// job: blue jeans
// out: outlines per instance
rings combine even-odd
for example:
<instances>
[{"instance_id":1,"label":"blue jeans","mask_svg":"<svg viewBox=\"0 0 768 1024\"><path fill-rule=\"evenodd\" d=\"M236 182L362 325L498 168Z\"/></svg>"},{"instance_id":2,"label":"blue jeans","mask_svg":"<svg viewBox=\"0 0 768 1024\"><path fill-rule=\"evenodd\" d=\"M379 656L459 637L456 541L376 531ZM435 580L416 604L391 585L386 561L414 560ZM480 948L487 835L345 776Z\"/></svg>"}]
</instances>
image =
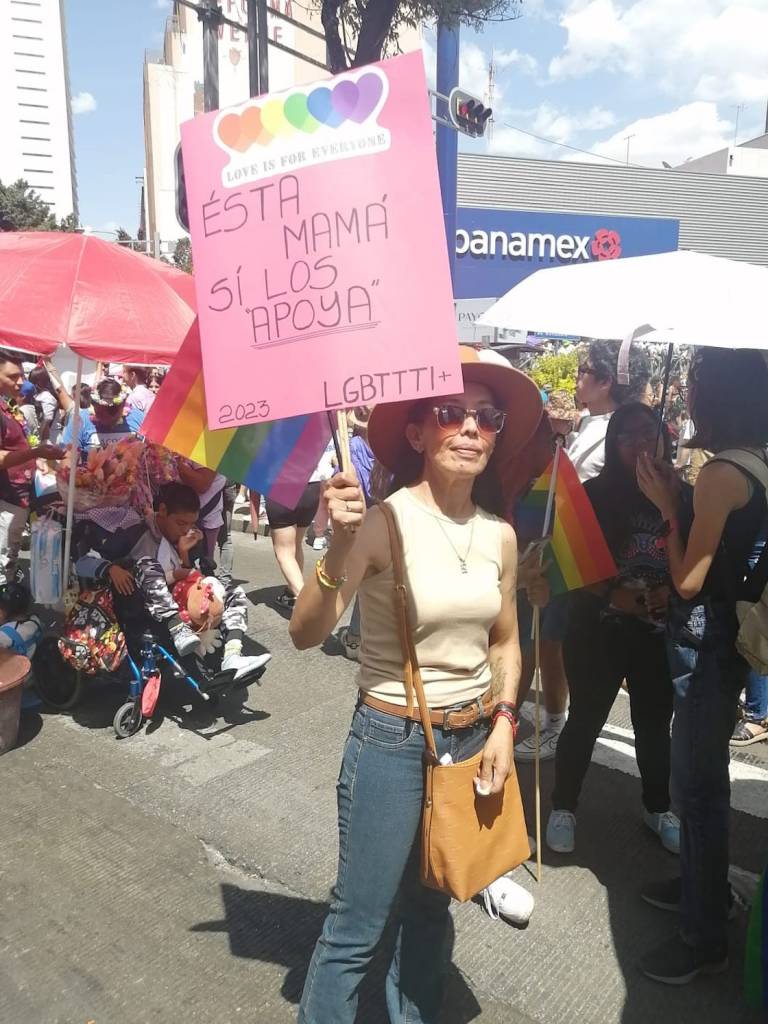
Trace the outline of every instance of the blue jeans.
<instances>
[{"instance_id":1,"label":"blue jeans","mask_svg":"<svg viewBox=\"0 0 768 1024\"><path fill-rule=\"evenodd\" d=\"M754 670L750 670L746 684L745 703L745 713L747 720L754 722L761 722L768 719L768 676L761 676Z\"/></svg>"},{"instance_id":2,"label":"blue jeans","mask_svg":"<svg viewBox=\"0 0 768 1024\"><path fill-rule=\"evenodd\" d=\"M748 665L735 651L735 628L723 610L698 607L686 624L672 622L668 651L674 687L674 718L672 732L672 799L679 812L681 824L681 885L680 926L683 940L717 958L726 954L727 942L730 793L729 764L729 742L736 720L739 695L746 681Z\"/></svg>"},{"instance_id":3,"label":"blue jeans","mask_svg":"<svg viewBox=\"0 0 768 1024\"><path fill-rule=\"evenodd\" d=\"M358 990L392 910L396 907L398 931L396 948L386 981L386 1000L391 1024L435 1024L440 1011L446 956L450 897L421 885L419 878L420 832L424 779L423 765L424 739L421 725L360 705L355 713L343 757L338 784L339 840L338 874L330 910L310 963L298 1016L299 1024L354 1024ZM482 748L487 736L487 722L456 732L434 728L438 757L449 752L455 761L467 760Z\"/></svg>"},{"instance_id":4,"label":"blue jeans","mask_svg":"<svg viewBox=\"0 0 768 1024\"><path fill-rule=\"evenodd\" d=\"M754 722L761 722L768 718L768 676L761 676L754 670L750 670L746 685L745 714L748 720ZM765 543L765 539L761 537L756 543L749 561L750 568L754 569L762 553Z\"/></svg>"}]
</instances>

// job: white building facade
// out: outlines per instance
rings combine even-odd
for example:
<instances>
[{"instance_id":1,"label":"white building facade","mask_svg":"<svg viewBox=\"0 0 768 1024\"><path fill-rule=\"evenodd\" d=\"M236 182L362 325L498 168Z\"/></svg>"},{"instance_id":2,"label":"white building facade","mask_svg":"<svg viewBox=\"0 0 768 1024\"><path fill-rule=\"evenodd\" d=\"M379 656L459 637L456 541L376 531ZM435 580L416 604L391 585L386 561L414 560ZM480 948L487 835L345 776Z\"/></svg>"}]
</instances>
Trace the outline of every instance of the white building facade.
<instances>
[{"instance_id":1,"label":"white building facade","mask_svg":"<svg viewBox=\"0 0 768 1024\"><path fill-rule=\"evenodd\" d=\"M40 196L59 219L77 211L77 194L63 0L0 0L0 95L4 96L0 109L0 180L6 185L23 178Z\"/></svg>"},{"instance_id":2,"label":"white building facade","mask_svg":"<svg viewBox=\"0 0 768 1024\"><path fill-rule=\"evenodd\" d=\"M176 219L174 153L180 138L180 124L203 112L203 37L201 24L194 11L177 4L173 16L167 19L162 54L146 54L144 68L145 182L145 215L147 236L150 241L159 238L164 252L185 233ZM319 32L321 28L317 14L309 5L298 5L289 0L270 0L268 16L269 39L325 63L325 42L275 15L276 11ZM224 24L219 30L219 106L224 107L242 102L249 96L248 46L246 33ZM271 46L269 50L269 86L271 93L323 77L322 69ZM241 24L247 23L247 0L222 0L221 7L225 17Z\"/></svg>"}]
</instances>

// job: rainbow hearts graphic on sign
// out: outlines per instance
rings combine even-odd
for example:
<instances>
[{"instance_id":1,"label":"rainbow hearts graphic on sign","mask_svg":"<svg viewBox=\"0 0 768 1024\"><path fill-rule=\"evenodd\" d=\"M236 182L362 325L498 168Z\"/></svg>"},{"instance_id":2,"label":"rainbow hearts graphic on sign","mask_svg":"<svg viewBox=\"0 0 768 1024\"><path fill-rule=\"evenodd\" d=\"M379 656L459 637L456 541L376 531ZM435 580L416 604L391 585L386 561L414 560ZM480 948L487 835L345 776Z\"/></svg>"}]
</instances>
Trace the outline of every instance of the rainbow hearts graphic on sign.
<instances>
[{"instance_id":1,"label":"rainbow hearts graphic on sign","mask_svg":"<svg viewBox=\"0 0 768 1024\"><path fill-rule=\"evenodd\" d=\"M245 153L253 146L267 146L277 139L285 139L304 134L310 135L323 128L336 130L348 125L361 126L378 114L387 95L387 80L379 69L367 69L354 77L346 75L335 80L334 85L319 84L306 91L294 91L286 97L278 96L269 98L260 103L251 103L237 111L226 112L214 122L214 137L219 144L230 151Z\"/></svg>"}]
</instances>

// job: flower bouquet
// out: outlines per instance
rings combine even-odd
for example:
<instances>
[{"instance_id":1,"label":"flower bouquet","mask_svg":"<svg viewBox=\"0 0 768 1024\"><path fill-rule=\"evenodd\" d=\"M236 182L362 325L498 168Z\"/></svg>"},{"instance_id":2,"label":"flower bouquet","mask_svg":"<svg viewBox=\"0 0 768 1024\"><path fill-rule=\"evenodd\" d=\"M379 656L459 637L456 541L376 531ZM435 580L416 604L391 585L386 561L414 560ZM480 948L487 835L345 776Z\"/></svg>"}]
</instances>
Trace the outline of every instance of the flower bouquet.
<instances>
[{"instance_id":1,"label":"flower bouquet","mask_svg":"<svg viewBox=\"0 0 768 1024\"><path fill-rule=\"evenodd\" d=\"M160 445L153 442L145 441L143 446L144 450L143 456L146 475L151 482L152 490L156 491L159 487L167 483L180 481L178 469L179 456Z\"/></svg>"},{"instance_id":2,"label":"flower bouquet","mask_svg":"<svg viewBox=\"0 0 768 1024\"><path fill-rule=\"evenodd\" d=\"M143 445L134 438L128 438L102 449L89 452L85 463L77 466L74 506L77 511L82 512L97 508L120 507L131 504L139 477ZM61 462L57 471L58 487L63 499L67 500L72 459L78 457L77 449L71 449Z\"/></svg>"}]
</instances>

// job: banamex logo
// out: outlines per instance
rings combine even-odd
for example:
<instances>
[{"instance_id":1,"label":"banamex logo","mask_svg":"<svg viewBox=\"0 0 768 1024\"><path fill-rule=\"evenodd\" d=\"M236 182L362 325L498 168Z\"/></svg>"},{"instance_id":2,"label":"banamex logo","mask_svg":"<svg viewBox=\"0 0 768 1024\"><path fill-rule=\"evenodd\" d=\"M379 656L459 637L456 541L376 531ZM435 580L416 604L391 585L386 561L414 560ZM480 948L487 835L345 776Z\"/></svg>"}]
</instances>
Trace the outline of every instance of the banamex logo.
<instances>
[{"instance_id":1,"label":"banamex logo","mask_svg":"<svg viewBox=\"0 0 768 1024\"><path fill-rule=\"evenodd\" d=\"M359 136L361 128L376 128L375 121L386 99L388 88L387 78L376 69L363 72L356 78L344 77L333 86L319 85L306 92L293 92L285 98L277 96L262 103L249 103L240 110L222 114L214 123L214 138L228 153L254 156L254 148L269 146L278 141L283 149L291 141L301 144L309 140L300 136L328 137L333 134L342 137L348 134Z\"/></svg>"}]
</instances>

